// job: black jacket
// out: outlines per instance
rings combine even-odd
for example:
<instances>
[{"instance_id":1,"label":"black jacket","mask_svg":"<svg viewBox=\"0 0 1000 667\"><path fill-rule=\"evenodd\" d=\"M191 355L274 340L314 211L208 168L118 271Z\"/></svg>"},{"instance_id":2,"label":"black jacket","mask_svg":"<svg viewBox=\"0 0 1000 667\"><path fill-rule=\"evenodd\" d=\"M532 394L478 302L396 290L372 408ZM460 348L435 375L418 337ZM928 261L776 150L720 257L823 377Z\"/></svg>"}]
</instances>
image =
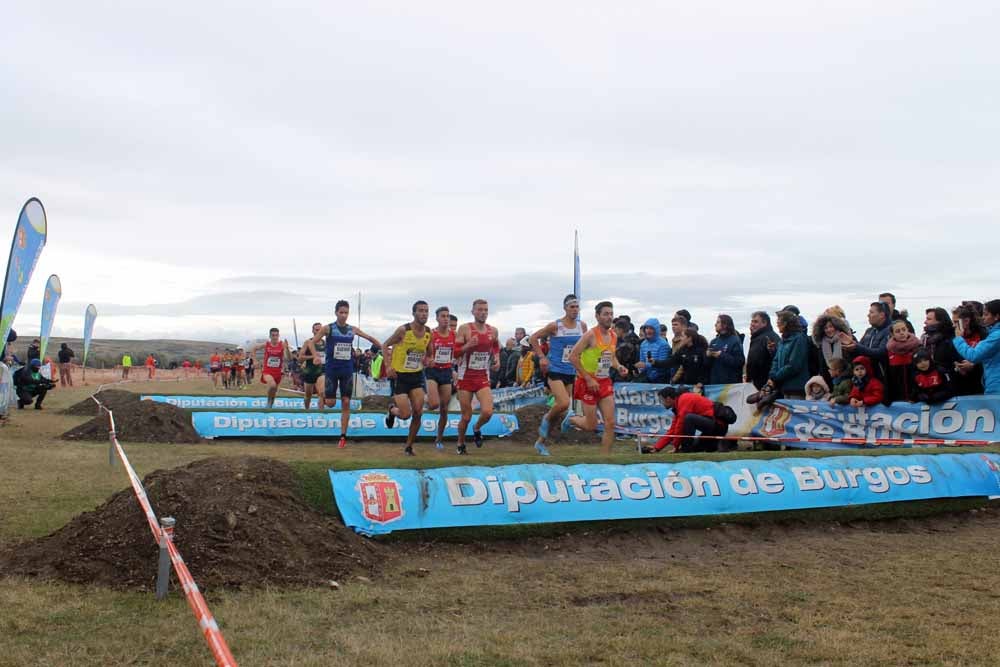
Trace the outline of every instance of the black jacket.
<instances>
[{"instance_id":1,"label":"black jacket","mask_svg":"<svg viewBox=\"0 0 1000 667\"><path fill-rule=\"evenodd\" d=\"M779 335L769 325L751 334L751 339L747 356L746 371L748 379L758 390L768 382L774 354L767 349L767 341L774 341L776 346L780 341Z\"/></svg>"}]
</instances>

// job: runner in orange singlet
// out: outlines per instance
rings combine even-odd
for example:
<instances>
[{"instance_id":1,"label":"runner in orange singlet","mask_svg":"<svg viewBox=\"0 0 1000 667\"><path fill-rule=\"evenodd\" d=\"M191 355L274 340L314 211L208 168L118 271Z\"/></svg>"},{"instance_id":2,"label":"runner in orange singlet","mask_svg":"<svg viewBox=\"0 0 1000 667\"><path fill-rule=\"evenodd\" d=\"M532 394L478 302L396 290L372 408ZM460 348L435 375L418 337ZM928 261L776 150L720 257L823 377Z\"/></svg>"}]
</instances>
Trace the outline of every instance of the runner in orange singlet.
<instances>
[{"instance_id":1,"label":"runner in orange singlet","mask_svg":"<svg viewBox=\"0 0 1000 667\"><path fill-rule=\"evenodd\" d=\"M569 359L577 372L573 395L583 403L583 416L575 415L570 410L562 423L562 430L566 431L572 426L585 431L595 431L598 424L597 413L599 408L604 422L602 445L603 453L609 453L615 437L614 391L610 373L611 368L616 368L623 377L628 372L618 361L616 355L617 336L612 327L614 317L612 302L602 301L596 305L597 326L587 331L575 344L569 354Z\"/></svg>"}]
</instances>

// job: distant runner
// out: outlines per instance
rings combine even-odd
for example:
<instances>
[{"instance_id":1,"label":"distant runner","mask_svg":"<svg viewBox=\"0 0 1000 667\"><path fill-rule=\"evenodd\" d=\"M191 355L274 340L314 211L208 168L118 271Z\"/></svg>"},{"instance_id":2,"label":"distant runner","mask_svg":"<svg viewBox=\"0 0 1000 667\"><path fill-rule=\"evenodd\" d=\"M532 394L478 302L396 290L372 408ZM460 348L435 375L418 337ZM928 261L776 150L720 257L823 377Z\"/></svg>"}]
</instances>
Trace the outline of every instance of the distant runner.
<instances>
[{"instance_id":1,"label":"distant runner","mask_svg":"<svg viewBox=\"0 0 1000 667\"><path fill-rule=\"evenodd\" d=\"M324 398L326 407L332 407L337 399L338 388L341 402L341 432L338 447L343 449L346 445L346 436L350 415L350 400L352 396L355 367L354 356L352 347L356 336L366 339L375 347L383 347L378 340L362 331L347 324L349 313L349 303L345 300L339 300L335 306L336 321L322 327L312 338L314 345L318 345L325 336L325 377Z\"/></svg>"},{"instance_id":2,"label":"distant runner","mask_svg":"<svg viewBox=\"0 0 1000 667\"><path fill-rule=\"evenodd\" d=\"M580 306L576 295L570 294L563 299L564 313L563 317L544 326L530 336L530 344L538 358L543 375L547 375L547 383L555 402L542 418L539 428L539 437L535 444L535 448L541 456L550 456L546 445L553 424L559 423L566 411L570 408L576 376L576 370L570 360L571 349L587 330L587 326L579 317ZM544 354L540 340L545 337L549 338L550 349L548 355Z\"/></svg>"},{"instance_id":3,"label":"distant runner","mask_svg":"<svg viewBox=\"0 0 1000 667\"><path fill-rule=\"evenodd\" d=\"M450 326L451 316L449 310L445 305L436 310L437 327L431 332L431 346L429 352L430 364L424 371L427 382L427 392L428 406L430 410L439 410L439 415L435 445L437 449L443 449L443 434L447 423L448 407L452 395L455 339L455 333Z\"/></svg>"},{"instance_id":4,"label":"distant runner","mask_svg":"<svg viewBox=\"0 0 1000 667\"><path fill-rule=\"evenodd\" d=\"M229 388L230 384L230 379L232 371L233 356L230 350L227 349L222 356L222 368L221 373L223 385L224 388Z\"/></svg>"},{"instance_id":5,"label":"distant runner","mask_svg":"<svg viewBox=\"0 0 1000 667\"><path fill-rule=\"evenodd\" d=\"M254 346L251 350L250 355L255 357L258 350L263 350L264 356L261 368L261 382L267 385L267 408L273 407L275 397L282 378L282 370L285 360L291 358L291 354L287 340L280 340L280 332L278 328L270 328L269 333L269 339L266 343Z\"/></svg>"},{"instance_id":6,"label":"distant runner","mask_svg":"<svg viewBox=\"0 0 1000 667\"><path fill-rule=\"evenodd\" d=\"M247 356L243 348L237 348L236 361L234 368L236 372L236 380L237 388L241 388L247 383L246 371Z\"/></svg>"},{"instance_id":7,"label":"distant runner","mask_svg":"<svg viewBox=\"0 0 1000 667\"><path fill-rule=\"evenodd\" d=\"M473 302L472 311L474 321L460 326L456 334L455 350L458 355L457 382L458 396L461 408L461 417L458 424L457 454L466 454L466 431L472 416L472 400L475 395L481 405L479 416L473 428L473 437L477 448L482 446L481 428L492 418L493 405L490 383L489 372L499 370L499 346L497 329L486 323L488 315L488 302L483 299L477 299Z\"/></svg>"},{"instance_id":8,"label":"distant runner","mask_svg":"<svg viewBox=\"0 0 1000 667\"><path fill-rule=\"evenodd\" d=\"M562 424L562 431L568 431L571 426L587 431L595 431L597 426L597 410L600 409L604 424L602 439L602 449L604 453L609 453L615 437L614 393L609 371L614 367L623 377L627 375L627 369L618 362L616 355L617 336L612 327L614 317L612 302L603 300L595 308L598 326L586 332L575 344L569 354L569 358L577 373L573 394L583 403L583 416L574 415L570 409Z\"/></svg>"},{"instance_id":9,"label":"distant runner","mask_svg":"<svg viewBox=\"0 0 1000 667\"><path fill-rule=\"evenodd\" d=\"M321 338L319 342L314 342L314 338L308 338L299 351L299 361L304 362L302 366L302 378L304 386L304 409L309 411L313 395L316 394L319 409L323 410L323 393L325 384L324 371L326 356L325 347L325 341ZM319 321L312 325L312 331L313 337L322 330L323 326Z\"/></svg>"},{"instance_id":10,"label":"distant runner","mask_svg":"<svg viewBox=\"0 0 1000 667\"><path fill-rule=\"evenodd\" d=\"M420 425L426 390L424 370L432 335L426 324L429 314L429 307L426 301L418 300L412 306L413 321L399 327L395 331L384 343L385 347L392 349L391 363L387 369L387 375L390 380L394 404L389 409L385 421L388 428L392 427L396 418L411 419L409 426L404 453L408 456L414 456L413 445Z\"/></svg>"}]
</instances>

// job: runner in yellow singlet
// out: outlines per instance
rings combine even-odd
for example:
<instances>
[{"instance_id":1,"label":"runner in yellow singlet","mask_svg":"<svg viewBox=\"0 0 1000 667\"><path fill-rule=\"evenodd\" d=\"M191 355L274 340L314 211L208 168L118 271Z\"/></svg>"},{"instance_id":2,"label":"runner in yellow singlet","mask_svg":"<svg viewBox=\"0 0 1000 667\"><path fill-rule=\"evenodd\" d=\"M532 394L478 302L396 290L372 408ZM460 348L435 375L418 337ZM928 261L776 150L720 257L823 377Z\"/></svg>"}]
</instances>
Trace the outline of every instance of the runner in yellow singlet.
<instances>
[{"instance_id":1,"label":"runner in yellow singlet","mask_svg":"<svg viewBox=\"0 0 1000 667\"><path fill-rule=\"evenodd\" d=\"M392 348L392 356L387 371L394 402L385 419L386 427L391 429L396 418L411 419L409 426L404 453L408 456L414 456L413 445L420 426L426 390L424 371L432 332L425 326L429 316L429 306L426 301L420 300L412 305L413 321L399 327L384 343L385 348Z\"/></svg>"}]
</instances>

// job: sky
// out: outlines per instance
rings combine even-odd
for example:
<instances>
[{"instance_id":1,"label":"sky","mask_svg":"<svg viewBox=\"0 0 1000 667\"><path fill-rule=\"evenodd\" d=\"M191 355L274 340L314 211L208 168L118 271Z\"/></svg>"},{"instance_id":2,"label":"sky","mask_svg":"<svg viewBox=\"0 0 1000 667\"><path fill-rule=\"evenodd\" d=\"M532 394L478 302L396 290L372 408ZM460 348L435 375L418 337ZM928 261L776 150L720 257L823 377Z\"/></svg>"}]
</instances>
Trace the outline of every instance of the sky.
<instances>
[{"instance_id":1,"label":"sky","mask_svg":"<svg viewBox=\"0 0 1000 667\"><path fill-rule=\"evenodd\" d=\"M744 331L751 312L795 303L810 320L831 303L842 304L855 328L863 329L867 304L888 289L922 322L923 308L998 297L996 247L1000 234L1000 45L995 2L846 2L604 2L412 3L379 2L298 4L222 3L17 3L4 10L5 56L0 63L0 243L7 243L24 200L37 195L48 210L49 236L14 329L37 332L46 276L57 272L64 286L53 335L80 336L86 304L98 306L97 338L175 338L238 342L263 337L270 326L304 332L312 321L331 321L334 302L346 297L363 329L381 338L407 319L414 299L449 306L466 322L473 298L486 298L503 337L519 325L532 329L561 314L561 299L572 287L572 233L579 230L585 311L604 298L639 321L687 308L704 328L721 312L731 313Z\"/></svg>"}]
</instances>

